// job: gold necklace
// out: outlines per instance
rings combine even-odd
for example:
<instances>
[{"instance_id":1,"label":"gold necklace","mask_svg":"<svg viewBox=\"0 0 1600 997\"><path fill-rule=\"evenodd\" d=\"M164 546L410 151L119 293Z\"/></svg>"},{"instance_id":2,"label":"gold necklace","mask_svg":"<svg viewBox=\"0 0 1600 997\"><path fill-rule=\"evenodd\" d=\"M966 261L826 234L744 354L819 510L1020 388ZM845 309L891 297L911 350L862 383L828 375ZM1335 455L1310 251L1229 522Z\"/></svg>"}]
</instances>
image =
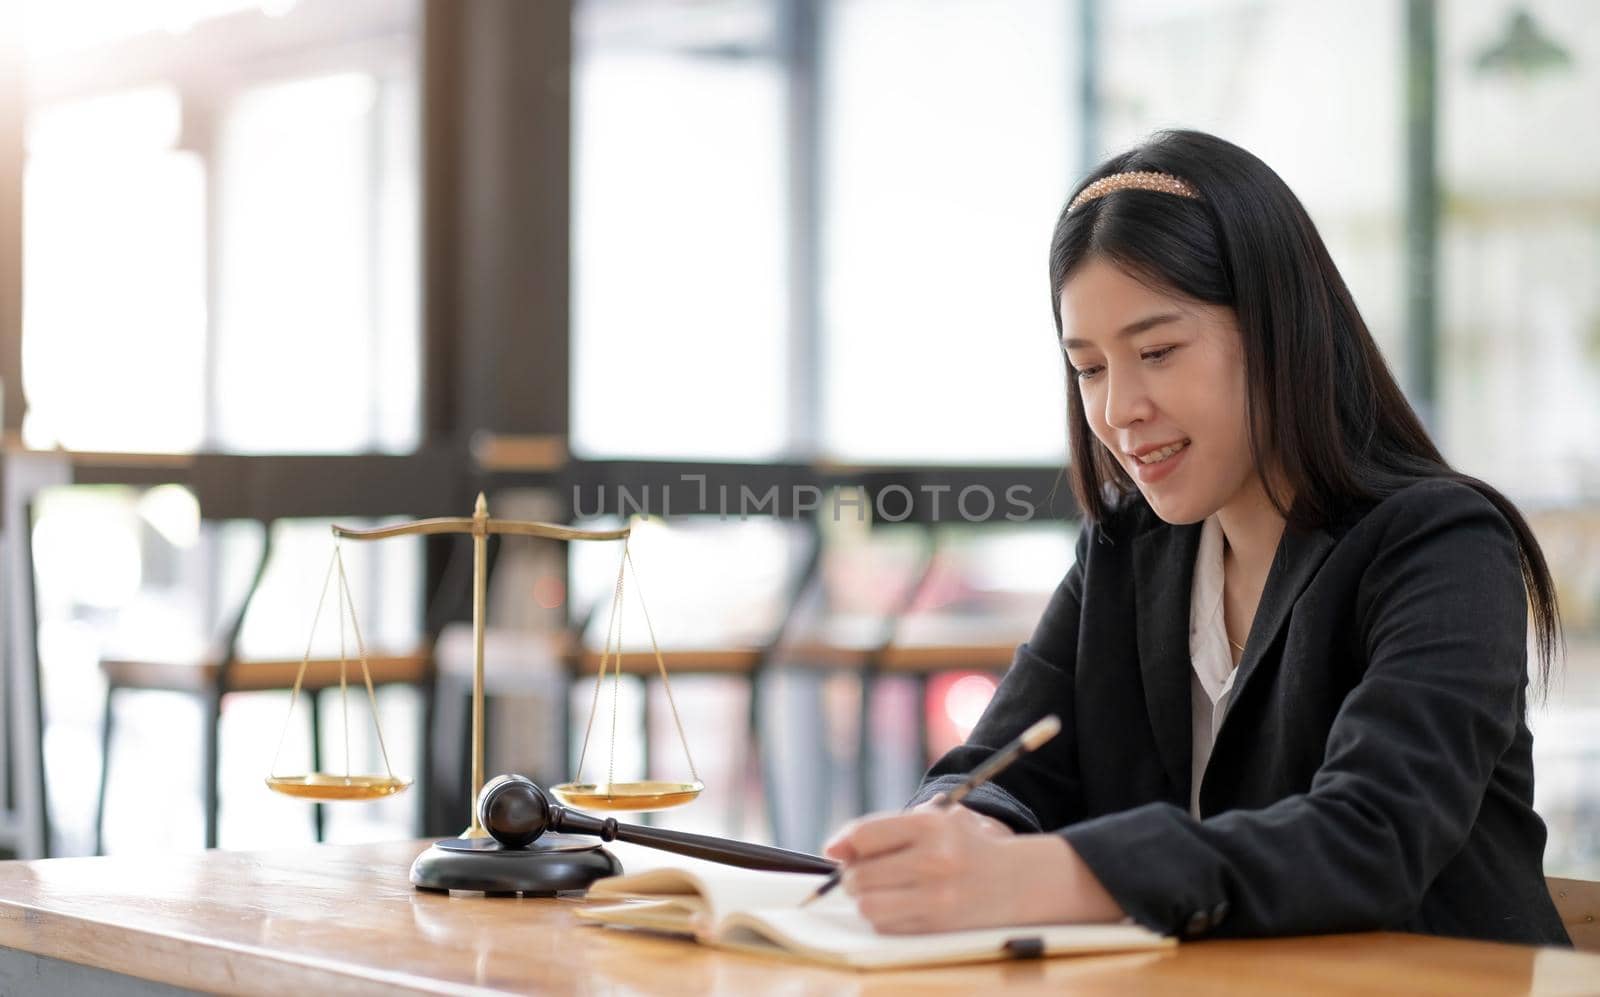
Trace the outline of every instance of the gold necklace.
<instances>
[{"instance_id":1,"label":"gold necklace","mask_svg":"<svg viewBox=\"0 0 1600 997\"><path fill-rule=\"evenodd\" d=\"M1232 647L1238 650L1242 654L1245 650L1244 646L1234 641L1229 637L1228 641Z\"/></svg>"}]
</instances>

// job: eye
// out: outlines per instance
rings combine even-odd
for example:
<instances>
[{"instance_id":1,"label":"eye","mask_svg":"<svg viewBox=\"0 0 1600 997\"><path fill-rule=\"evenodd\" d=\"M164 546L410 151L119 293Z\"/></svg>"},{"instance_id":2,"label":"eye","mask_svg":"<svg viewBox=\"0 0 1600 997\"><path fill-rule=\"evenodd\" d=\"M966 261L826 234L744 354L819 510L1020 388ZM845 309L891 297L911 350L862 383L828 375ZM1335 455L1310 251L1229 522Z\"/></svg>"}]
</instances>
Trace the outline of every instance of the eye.
<instances>
[{"instance_id":1,"label":"eye","mask_svg":"<svg viewBox=\"0 0 1600 997\"><path fill-rule=\"evenodd\" d=\"M1178 347L1175 346L1170 346L1152 350L1141 354L1141 358L1148 361L1159 363Z\"/></svg>"},{"instance_id":2,"label":"eye","mask_svg":"<svg viewBox=\"0 0 1600 997\"><path fill-rule=\"evenodd\" d=\"M1074 368L1074 374L1077 379L1081 381L1090 379L1100 372L1101 367L1092 365L1079 368Z\"/></svg>"}]
</instances>

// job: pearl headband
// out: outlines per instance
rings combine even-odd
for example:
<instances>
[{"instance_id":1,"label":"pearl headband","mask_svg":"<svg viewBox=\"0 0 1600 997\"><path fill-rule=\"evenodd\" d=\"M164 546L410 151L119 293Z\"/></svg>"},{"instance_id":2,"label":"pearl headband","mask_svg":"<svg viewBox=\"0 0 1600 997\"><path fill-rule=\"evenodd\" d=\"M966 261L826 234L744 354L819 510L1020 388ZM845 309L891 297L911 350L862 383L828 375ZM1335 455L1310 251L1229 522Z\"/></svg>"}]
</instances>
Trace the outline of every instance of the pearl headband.
<instances>
[{"instance_id":1,"label":"pearl headband","mask_svg":"<svg viewBox=\"0 0 1600 997\"><path fill-rule=\"evenodd\" d=\"M1198 190L1188 182L1172 175L1148 171L1136 171L1114 174L1097 180L1085 187L1069 205L1068 212L1115 191L1134 189L1166 193L1197 200L1201 199Z\"/></svg>"}]
</instances>

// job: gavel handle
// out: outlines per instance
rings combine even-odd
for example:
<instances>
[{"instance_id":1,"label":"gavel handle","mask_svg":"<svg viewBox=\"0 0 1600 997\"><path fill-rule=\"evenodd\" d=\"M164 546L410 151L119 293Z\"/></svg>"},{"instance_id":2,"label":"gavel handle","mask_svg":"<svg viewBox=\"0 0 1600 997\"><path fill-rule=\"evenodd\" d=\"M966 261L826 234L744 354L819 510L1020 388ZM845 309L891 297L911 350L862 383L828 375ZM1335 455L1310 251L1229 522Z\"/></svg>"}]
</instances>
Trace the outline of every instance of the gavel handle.
<instances>
[{"instance_id":1,"label":"gavel handle","mask_svg":"<svg viewBox=\"0 0 1600 997\"><path fill-rule=\"evenodd\" d=\"M706 835L619 823L613 818L599 818L559 806L552 806L550 829L562 833L596 835L607 841L617 840L733 866L766 871L831 874L837 866L834 862L811 854Z\"/></svg>"},{"instance_id":2,"label":"gavel handle","mask_svg":"<svg viewBox=\"0 0 1600 997\"><path fill-rule=\"evenodd\" d=\"M619 840L729 865L768 871L831 874L835 869L835 863L814 855L775 847L736 841L706 835L618 823L614 836Z\"/></svg>"}]
</instances>

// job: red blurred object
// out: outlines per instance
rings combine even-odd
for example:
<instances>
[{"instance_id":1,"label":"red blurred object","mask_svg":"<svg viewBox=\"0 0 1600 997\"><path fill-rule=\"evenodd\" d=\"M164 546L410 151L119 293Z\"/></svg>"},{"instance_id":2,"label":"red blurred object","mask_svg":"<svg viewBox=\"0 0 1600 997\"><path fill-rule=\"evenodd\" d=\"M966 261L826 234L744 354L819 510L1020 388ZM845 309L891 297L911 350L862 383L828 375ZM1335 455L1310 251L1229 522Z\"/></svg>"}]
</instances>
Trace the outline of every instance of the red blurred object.
<instances>
[{"instance_id":1,"label":"red blurred object","mask_svg":"<svg viewBox=\"0 0 1600 997\"><path fill-rule=\"evenodd\" d=\"M928 757L937 758L953 747L964 742L992 698L999 680L988 672L952 672L933 676L928 683L926 700L922 707L927 711Z\"/></svg>"}]
</instances>

